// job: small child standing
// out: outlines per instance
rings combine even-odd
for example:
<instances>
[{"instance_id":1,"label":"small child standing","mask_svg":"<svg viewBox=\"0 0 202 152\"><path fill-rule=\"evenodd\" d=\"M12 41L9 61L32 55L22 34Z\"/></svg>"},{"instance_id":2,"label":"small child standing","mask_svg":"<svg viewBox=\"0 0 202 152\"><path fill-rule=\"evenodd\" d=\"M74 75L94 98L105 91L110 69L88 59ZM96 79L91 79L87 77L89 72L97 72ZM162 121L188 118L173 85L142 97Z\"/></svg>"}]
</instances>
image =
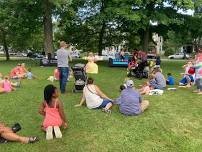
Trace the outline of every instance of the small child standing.
<instances>
[{"instance_id":1,"label":"small child standing","mask_svg":"<svg viewBox=\"0 0 202 152\"><path fill-rule=\"evenodd\" d=\"M49 140L53 139L53 130L56 137L57 138L62 138L62 134L60 130L60 126L64 125L64 129L68 127L66 119L64 112L63 105L61 101L59 99L59 95L58 91L56 87L52 85L47 85L44 90L44 100L40 106L39 111L40 114L44 116L43 126L43 130L44 128L46 132L46 139Z\"/></svg>"},{"instance_id":2,"label":"small child standing","mask_svg":"<svg viewBox=\"0 0 202 152\"><path fill-rule=\"evenodd\" d=\"M174 85L174 79L171 73L168 73L167 76L166 84L169 85Z\"/></svg>"}]
</instances>

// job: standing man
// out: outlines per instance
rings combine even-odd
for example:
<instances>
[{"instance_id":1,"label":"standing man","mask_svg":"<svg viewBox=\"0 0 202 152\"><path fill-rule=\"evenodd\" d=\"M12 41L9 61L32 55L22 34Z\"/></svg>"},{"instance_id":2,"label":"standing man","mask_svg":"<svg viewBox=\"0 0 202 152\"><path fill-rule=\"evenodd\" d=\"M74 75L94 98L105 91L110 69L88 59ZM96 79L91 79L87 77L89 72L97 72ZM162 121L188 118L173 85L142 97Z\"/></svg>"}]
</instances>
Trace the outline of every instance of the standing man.
<instances>
[{"instance_id":1,"label":"standing man","mask_svg":"<svg viewBox=\"0 0 202 152\"><path fill-rule=\"evenodd\" d=\"M65 89L67 81L69 74L69 66L68 62L69 60L72 61L72 59L70 55L70 44L66 44L66 42L62 41L60 43L60 48L61 49L57 50L57 65L60 75L60 89L61 93L65 93Z\"/></svg>"}]
</instances>

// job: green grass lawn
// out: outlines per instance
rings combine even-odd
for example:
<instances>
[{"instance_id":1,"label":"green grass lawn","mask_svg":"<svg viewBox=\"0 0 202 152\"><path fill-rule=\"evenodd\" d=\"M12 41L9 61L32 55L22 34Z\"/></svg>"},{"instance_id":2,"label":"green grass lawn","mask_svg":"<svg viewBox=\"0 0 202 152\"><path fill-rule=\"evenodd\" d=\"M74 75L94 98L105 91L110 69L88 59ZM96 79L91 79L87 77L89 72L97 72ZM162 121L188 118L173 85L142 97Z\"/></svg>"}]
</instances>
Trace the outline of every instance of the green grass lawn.
<instances>
[{"instance_id":1,"label":"green grass lawn","mask_svg":"<svg viewBox=\"0 0 202 152\"><path fill-rule=\"evenodd\" d=\"M54 67L40 67L33 61L20 61L26 62L28 67L32 67L32 72L39 77L39 80L23 80L21 88L14 92L0 95L0 120L10 125L18 121L24 128L19 133L22 135L38 135L41 141L32 145L24 145L17 143L12 143L0 145L0 152L76 152L114 152L118 151L139 152L167 151L174 152L197 152L202 151L202 103L201 96L191 93L193 89L177 89L177 91L167 91L161 96L145 96L144 98L150 100L150 108L142 115L135 117L127 117L119 113L117 106L114 106L111 115L107 115L99 110L90 110L85 107L74 108L74 105L79 103L81 94L75 94L71 92L75 80L71 79L67 87L68 92L60 97L64 104L65 110L69 123L69 129L63 131L63 138L50 141L45 141L45 134L39 130L43 119L38 113L38 108L43 98L43 88L51 82L46 80L53 72ZM119 96L119 85L123 83L126 75L126 70L122 68L108 68L106 63L99 63L99 74L93 76L97 85L110 97L114 99ZM162 65L164 74L171 71L178 82L180 78L179 73L184 72L181 68L183 62L167 62ZM19 61L9 61L11 62L0 61L0 70L4 75L9 73L10 69L14 67ZM135 85L137 86L146 80L138 80L134 79ZM53 83L58 87L58 82Z\"/></svg>"}]
</instances>

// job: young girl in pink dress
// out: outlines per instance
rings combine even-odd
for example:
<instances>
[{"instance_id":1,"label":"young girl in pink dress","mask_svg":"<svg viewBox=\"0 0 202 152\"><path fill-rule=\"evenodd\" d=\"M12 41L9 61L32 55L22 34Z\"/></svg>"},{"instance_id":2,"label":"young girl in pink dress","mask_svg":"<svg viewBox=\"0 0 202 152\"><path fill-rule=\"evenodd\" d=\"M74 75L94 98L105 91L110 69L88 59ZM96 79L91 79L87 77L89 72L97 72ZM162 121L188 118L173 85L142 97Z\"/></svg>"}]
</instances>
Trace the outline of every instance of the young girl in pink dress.
<instances>
[{"instance_id":1,"label":"young girl in pink dress","mask_svg":"<svg viewBox=\"0 0 202 152\"><path fill-rule=\"evenodd\" d=\"M44 100L40 106L39 111L40 114L44 116L43 127L43 128L46 132L46 139L48 140L53 139L53 130L56 137L57 138L62 138L62 134L60 130L60 126L64 125L64 128L67 128L67 122L65 116L62 102L59 99L59 95L58 91L56 87L52 85L47 85L44 90Z\"/></svg>"},{"instance_id":2,"label":"young girl in pink dress","mask_svg":"<svg viewBox=\"0 0 202 152\"><path fill-rule=\"evenodd\" d=\"M15 90L14 86L13 88L12 85L12 84L7 76L5 76L3 81L2 81L4 92L10 92Z\"/></svg>"}]
</instances>

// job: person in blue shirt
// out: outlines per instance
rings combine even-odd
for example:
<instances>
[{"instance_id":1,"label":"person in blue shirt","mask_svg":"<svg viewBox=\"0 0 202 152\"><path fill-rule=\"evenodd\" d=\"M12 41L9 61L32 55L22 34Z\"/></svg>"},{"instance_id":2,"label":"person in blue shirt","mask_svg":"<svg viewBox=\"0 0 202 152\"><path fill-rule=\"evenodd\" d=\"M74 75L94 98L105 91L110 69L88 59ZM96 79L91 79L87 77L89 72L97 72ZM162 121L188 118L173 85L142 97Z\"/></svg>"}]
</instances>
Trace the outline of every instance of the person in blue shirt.
<instances>
[{"instance_id":1,"label":"person in blue shirt","mask_svg":"<svg viewBox=\"0 0 202 152\"><path fill-rule=\"evenodd\" d=\"M32 80L30 79L35 79L38 78L34 75L33 74L31 71L31 68L29 68L27 74L26 75L27 79Z\"/></svg>"},{"instance_id":2,"label":"person in blue shirt","mask_svg":"<svg viewBox=\"0 0 202 152\"><path fill-rule=\"evenodd\" d=\"M167 76L167 82L166 80L167 84L168 85L174 85L174 79L171 73L168 73Z\"/></svg>"}]
</instances>

